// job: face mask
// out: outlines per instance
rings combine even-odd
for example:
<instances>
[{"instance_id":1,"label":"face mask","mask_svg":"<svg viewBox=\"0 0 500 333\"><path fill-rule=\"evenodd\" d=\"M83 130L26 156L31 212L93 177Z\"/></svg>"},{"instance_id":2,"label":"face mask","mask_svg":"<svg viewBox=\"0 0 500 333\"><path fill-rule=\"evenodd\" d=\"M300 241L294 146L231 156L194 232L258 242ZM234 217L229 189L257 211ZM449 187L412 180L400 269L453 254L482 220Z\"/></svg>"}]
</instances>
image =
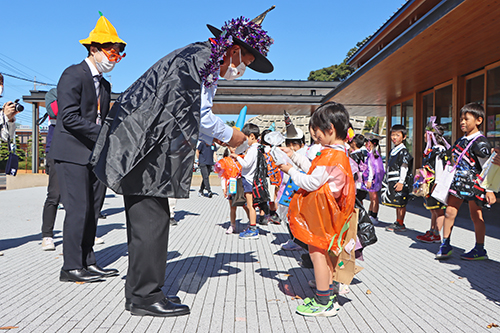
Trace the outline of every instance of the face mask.
<instances>
[{"instance_id":1,"label":"face mask","mask_svg":"<svg viewBox=\"0 0 500 333\"><path fill-rule=\"evenodd\" d=\"M103 73L107 73L111 71L114 67L116 63L112 62L110 62L106 55L99 51L102 57L102 61L100 62L97 61L94 56L95 63L97 68L99 72Z\"/></svg>"},{"instance_id":2,"label":"face mask","mask_svg":"<svg viewBox=\"0 0 500 333\"><path fill-rule=\"evenodd\" d=\"M4 87L2 86L4 85L0 85L0 98L2 96Z\"/></svg>"},{"instance_id":3,"label":"face mask","mask_svg":"<svg viewBox=\"0 0 500 333\"><path fill-rule=\"evenodd\" d=\"M230 57L230 65L229 65L223 78L227 80L233 80L240 77L244 74L246 67L246 66L241 60L241 48L239 51L239 57L240 63L237 67L233 67L231 66L232 62L232 57Z\"/></svg>"}]
</instances>

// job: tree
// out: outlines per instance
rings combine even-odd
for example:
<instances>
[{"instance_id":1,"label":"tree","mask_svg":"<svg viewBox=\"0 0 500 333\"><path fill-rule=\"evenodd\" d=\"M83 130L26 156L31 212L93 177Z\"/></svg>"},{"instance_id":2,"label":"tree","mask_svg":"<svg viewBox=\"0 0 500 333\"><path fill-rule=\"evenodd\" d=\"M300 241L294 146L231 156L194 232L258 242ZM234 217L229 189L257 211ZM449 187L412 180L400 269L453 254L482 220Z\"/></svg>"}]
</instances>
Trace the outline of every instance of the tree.
<instances>
[{"instance_id":1,"label":"tree","mask_svg":"<svg viewBox=\"0 0 500 333\"><path fill-rule=\"evenodd\" d=\"M378 119L377 117L370 117L366 120L365 124L364 129L368 131L371 131L375 125Z\"/></svg>"},{"instance_id":2,"label":"tree","mask_svg":"<svg viewBox=\"0 0 500 333\"><path fill-rule=\"evenodd\" d=\"M357 43L355 47L350 49L347 54L346 57L342 63L323 68L315 71L311 71L308 80L313 81L342 81L344 80L355 71L354 68L350 67L347 63L348 59L372 36L369 36L362 41Z\"/></svg>"}]
</instances>

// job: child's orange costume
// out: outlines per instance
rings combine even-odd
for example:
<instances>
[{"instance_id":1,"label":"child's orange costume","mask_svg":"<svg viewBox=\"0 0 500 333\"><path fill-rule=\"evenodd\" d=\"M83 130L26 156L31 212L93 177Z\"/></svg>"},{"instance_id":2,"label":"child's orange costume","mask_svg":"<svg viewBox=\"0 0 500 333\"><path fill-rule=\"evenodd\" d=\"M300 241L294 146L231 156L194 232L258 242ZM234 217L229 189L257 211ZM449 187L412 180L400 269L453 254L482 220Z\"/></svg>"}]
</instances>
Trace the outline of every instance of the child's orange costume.
<instances>
[{"instance_id":1,"label":"child's orange costume","mask_svg":"<svg viewBox=\"0 0 500 333\"><path fill-rule=\"evenodd\" d=\"M268 168L268 175L270 182L271 185L280 186L282 181L281 172L277 165L276 165L274 160L270 154L271 153L264 153L264 154Z\"/></svg>"},{"instance_id":2,"label":"child's orange costume","mask_svg":"<svg viewBox=\"0 0 500 333\"><path fill-rule=\"evenodd\" d=\"M325 148L321 152L312 162L311 166L307 174L311 174L314 169L318 166L333 166L338 168L345 176L346 181L343 188L341 189L340 196L336 199L331 191L329 184L327 183L317 190L312 192L308 192L300 188L293 197L289 207L289 215L290 227L293 235L298 239L305 243L325 250L329 250L337 255L341 252L346 232L349 226L347 222L354 211L355 195L355 185L348 158L345 152L329 148Z\"/></svg>"},{"instance_id":3,"label":"child's orange costume","mask_svg":"<svg viewBox=\"0 0 500 333\"><path fill-rule=\"evenodd\" d=\"M232 158L228 156L221 159L215 164L214 170L218 173L220 177L222 177L227 180L231 178L237 178L241 176L241 165L236 161Z\"/></svg>"}]
</instances>

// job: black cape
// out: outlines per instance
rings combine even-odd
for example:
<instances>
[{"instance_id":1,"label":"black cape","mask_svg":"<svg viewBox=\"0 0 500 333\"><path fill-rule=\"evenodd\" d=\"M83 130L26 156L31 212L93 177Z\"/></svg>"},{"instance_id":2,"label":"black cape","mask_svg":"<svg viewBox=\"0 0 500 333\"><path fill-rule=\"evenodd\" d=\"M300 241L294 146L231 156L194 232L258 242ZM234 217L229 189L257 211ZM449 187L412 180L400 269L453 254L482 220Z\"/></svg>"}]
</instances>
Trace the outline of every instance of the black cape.
<instances>
[{"instance_id":1,"label":"black cape","mask_svg":"<svg viewBox=\"0 0 500 333\"><path fill-rule=\"evenodd\" d=\"M198 138L200 122L201 80L199 71L209 58L211 53L210 41L190 44L167 55L150 68L119 97L111 109L104 122L90 160L96 175L107 186L119 194L179 198L187 198L189 195L196 145Z\"/></svg>"}]
</instances>

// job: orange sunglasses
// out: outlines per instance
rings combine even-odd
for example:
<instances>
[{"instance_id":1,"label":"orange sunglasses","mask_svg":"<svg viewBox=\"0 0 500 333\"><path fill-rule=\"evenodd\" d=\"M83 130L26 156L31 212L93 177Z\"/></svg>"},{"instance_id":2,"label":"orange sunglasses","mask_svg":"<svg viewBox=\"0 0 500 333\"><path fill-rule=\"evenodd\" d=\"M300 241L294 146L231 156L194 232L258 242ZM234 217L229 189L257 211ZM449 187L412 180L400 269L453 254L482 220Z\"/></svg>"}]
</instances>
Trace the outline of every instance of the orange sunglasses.
<instances>
[{"instance_id":1,"label":"orange sunglasses","mask_svg":"<svg viewBox=\"0 0 500 333\"><path fill-rule=\"evenodd\" d=\"M118 63L126 56L126 52L122 55L121 55L114 49L107 51L105 49L101 49L101 51L105 54L109 61L113 62Z\"/></svg>"}]
</instances>

